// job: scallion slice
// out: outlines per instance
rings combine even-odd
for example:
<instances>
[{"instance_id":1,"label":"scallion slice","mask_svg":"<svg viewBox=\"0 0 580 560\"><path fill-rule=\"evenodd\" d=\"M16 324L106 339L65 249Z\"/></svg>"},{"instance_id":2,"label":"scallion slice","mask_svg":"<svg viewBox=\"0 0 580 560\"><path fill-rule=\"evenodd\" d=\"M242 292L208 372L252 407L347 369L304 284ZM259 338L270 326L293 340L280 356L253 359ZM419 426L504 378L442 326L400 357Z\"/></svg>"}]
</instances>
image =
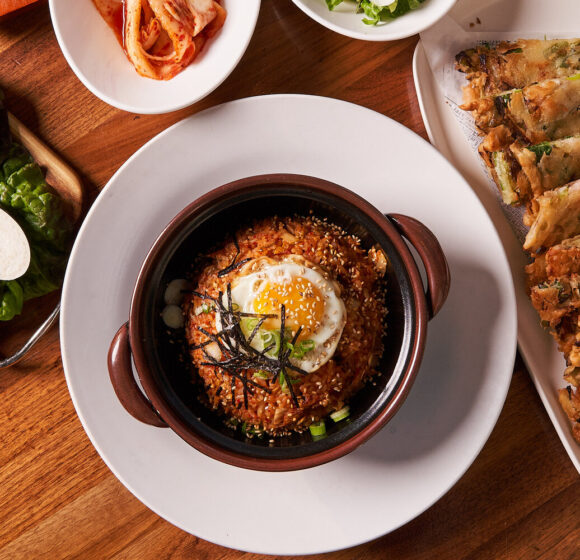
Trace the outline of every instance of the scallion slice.
<instances>
[{"instance_id":1,"label":"scallion slice","mask_svg":"<svg viewBox=\"0 0 580 560\"><path fill-rule=\"evenodd\" d=\"M310 432L312 436L317 437L318 437L322 436L326 434L326 428L325 424L323 420L321 420L317 422L313 422L309 427Z\"/></svg>"},{"instance_id":2,"label":"scallion slice","mask_svg":"<svg viewBox=\"0 0 580 560\"><path fill-rule=\"evenodd\" d=\"M278 356L280 348L280 333L276 331L271 331L260 331L259 333L263 343L263 347L266 348L274 344L272 349L266 353L269 356Z\"/></svg>"},{"instance_id":3,"label":"scallion slice","mask_svg":"<svg viewBox=\"0 0 580 560\"><path fill-rule=\"evenodd\" d=\"M243 333L246 338L252 333L254 329L257 325L259 321L259 319L251 317L245 317L241 319L240 324Z\"/></svg>"},{"instance_id":4,"label":"scallion slice","mask_svg":"<svg viewBox=\"0 0 580 560\"><path fill-rule=\"evenodd\" d=\"M348 405L347 405L342 408L330 414L330 418L335 422L338 422L346 418L350 415L350 410Z\"/></svg>"}]
</instances>

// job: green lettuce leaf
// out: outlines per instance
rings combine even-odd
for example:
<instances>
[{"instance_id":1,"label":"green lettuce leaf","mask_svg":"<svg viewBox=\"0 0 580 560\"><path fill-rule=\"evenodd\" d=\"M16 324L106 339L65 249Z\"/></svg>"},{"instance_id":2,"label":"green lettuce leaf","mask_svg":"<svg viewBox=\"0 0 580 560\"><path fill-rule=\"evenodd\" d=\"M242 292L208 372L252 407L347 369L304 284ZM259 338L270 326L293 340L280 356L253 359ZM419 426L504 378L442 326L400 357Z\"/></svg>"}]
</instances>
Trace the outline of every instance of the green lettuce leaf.
<instances>
[{"instance_id":1,"label":"green lettuce leaf","mask_svg":"<svg viewBox=\"0 0 580 560\"><path fill-rule=\"evenodd\" d=\"M394 0L389 4L385 6L380 6L376 4L371 0L355 0L357 13L365 14L362 20L366 25L376 25L382 22L384 23L395 19L406 14L411 11L420 7L426 0ZM325 0L329 10L333 10L344 0Z\"/></svg>"},{"instance_id":2,"label":"green lettuce leaf","mask_svg":"<svg viewBox=\"0 0 580 560\"><path fill-rule=\"evenodd\" d=\"M23 157L9 157L2 165L4 180L0 180L0 206L14 217L25 231L31 243L37 242L51 246L58 250L64 250L70 231L70 225L64 216L62 202L60 198L51 192L45 182L42 171L36 163L28 161Z\"/></svg>"},{"instance_id":3,"label":"green lettuce leaf","mask_svg":"<svg viewBox=\"0 0 580 560\"><path fill-rule=\"evenodd\" d=\"M4 126L0 146L0 208L8 213L19 223L26 235L31 249L31 261L26 273L16 280L0 282L0 321L7 321L21 313L24 301L47 294L59 288L63 278L68 256L68 247L72 228L64 213L63 201L49 189L41 169L33 160L25 148L7 139L5 133L8 127Z\"/></svg>"},{"instance_id":4,"label":"green lettuce leaf","mask_svg":"<svg viewBox=\"0 0 580 560\"><path fill-rule=\"evenodd\" d=\"M23 291L18 281L13 280L11 281L0 281L0 321L9 321L15 316L21 313L24 300Z\"/></svg>"}]
</instances>

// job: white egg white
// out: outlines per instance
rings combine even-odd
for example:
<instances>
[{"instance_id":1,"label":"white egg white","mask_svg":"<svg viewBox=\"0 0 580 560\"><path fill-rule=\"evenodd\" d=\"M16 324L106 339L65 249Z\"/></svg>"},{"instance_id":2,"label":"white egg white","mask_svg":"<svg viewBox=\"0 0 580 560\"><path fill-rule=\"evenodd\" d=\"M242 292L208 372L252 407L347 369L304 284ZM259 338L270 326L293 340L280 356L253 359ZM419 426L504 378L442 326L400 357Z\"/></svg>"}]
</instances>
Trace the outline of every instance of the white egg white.
<instances>
[{"instance_id":1,"label":"white egg white","mask_svg":"<svg viewBox=\"0 0 580 560\"><path fill-rule=\"evenodd\" d=\"M340 288L321 267L307 261L301 257L293 257L280 262L269 258L254 259L240 271L240 275L232 282L232 301L239 306L240 312L255 313L254 304L264 287L295 282L302 278L310 282L317 287L321 294L324 304L323 316L319 324L314 327L311 333L306 338L314 342L314 348L306 353L302 359L292 357L291 362L307 372L314 372L332 357L336 349L346 322L346 308L340 296ZM261 340L253 339L251 344L261 350ZM286 306L299 306L304 302L296 301ZM216 319L218 331L221 327L219 315Z\"/></svg>"}]
</instances>

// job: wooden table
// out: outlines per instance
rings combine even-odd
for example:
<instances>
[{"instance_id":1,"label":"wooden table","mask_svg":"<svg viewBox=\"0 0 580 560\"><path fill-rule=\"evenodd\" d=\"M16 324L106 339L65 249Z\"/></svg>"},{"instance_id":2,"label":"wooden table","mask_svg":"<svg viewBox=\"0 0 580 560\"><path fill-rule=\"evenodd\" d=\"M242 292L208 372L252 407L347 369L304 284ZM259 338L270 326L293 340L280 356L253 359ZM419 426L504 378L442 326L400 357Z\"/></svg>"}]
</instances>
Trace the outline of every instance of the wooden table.
<instances>
[{"instance_id":1,"label":"wooden table","mask_svg":"<svg viewBox=\"0 0 580 560\"><path fill-rule=\"evenodd\" d=\"M149 138L186 116L228 100L254 95L291 92L336 97L368 107L397 120L426 138L412 81L411 61L417 37L385 44L349 40L314 23L288 0L264 0L256 32L242 62L221 87L193 107L167 115L143 116L118 111L96 98L79 82L64 60L53 33L47 3L42 1L0 20L0 77L10 110L68 161L81 174L90 202L124 161ZM74 558L157 559L256 559L264 557L220 547L185 533L154 514L129 493L102 462L82 428L69 397L61 363L58 328L53 328L20 364L0 372L0 437L0 559ZM399 530L363 546L311 558L346 559L565 559L580 558L580 479L559 441L522 362L518 356L506 405L486 446L463 478L433 507Z\"/></svg>"}]
</instances>

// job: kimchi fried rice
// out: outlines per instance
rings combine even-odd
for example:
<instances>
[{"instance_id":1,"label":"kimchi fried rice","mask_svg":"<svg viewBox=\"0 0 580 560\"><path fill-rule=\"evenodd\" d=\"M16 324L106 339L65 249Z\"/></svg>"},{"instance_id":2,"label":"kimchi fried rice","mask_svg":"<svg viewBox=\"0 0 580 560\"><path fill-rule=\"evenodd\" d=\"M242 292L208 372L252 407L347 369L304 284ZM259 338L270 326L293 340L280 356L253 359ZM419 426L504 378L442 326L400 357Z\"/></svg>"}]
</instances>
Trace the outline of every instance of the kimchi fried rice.
<instances>
[{"instance_id":1,"label":"kimchi fried rice","mask_svg":"<svg viewBox=\"0 0 580 560\"><path fill-rule=\"evenodd\" d=\"M186 336L195 373L204 387L201 399L207 406L221 412L227 424L242 425L250 433L282 435L306 430L333 412L344 410L350 398L377 374L377 366L382 355L386 313L384 277L388 262L381 249L364 250L359 239L330 222L313 217L268 217L241 229L200 261L191 280L193 289L184 302Z\"/></svg>"}]
</instances>

